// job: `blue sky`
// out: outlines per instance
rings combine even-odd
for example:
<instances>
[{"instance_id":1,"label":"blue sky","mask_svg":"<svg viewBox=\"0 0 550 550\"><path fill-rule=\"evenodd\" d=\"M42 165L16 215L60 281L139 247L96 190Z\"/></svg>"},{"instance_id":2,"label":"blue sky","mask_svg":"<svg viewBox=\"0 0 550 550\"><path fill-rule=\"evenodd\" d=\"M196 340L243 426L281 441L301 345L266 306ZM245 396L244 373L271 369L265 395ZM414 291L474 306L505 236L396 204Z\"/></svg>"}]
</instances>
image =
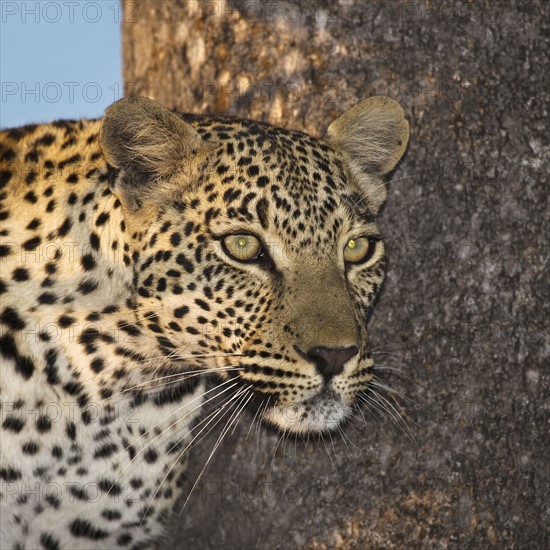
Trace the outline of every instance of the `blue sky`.
<instances>
[{"instance_id":1,"label":"blue sky","mask_svg":"<svg viewBox=\"0 0 550 550\"><path fill-rule=\"evenodd\" d=\"M110 103L123 96L120 21L122 15L119 0L79 1L58 0L20 1L0 0L0 128L6 128L29 123L46 122L60 118L99 117Z\"/></svg>"}]
</instances>

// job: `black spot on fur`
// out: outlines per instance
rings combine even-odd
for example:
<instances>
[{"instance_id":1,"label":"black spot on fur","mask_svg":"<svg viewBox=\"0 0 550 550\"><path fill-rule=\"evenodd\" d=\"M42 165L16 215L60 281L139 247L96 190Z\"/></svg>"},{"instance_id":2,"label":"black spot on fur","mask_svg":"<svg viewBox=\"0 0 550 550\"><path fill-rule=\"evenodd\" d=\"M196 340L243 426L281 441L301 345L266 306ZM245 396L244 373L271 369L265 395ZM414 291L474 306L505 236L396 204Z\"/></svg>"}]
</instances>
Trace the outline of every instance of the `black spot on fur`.
<instances>
[{"instance_id":1,"label":"black spot on fur","mask_svg":"<svg viewBox=\"0 0 550 550\"><path fill-rule=\"evenodd\" d=\"M97 373L101 372L104 368L105 364L105 361L101 358L95 358L91 363L90 365L93 371Z\"/></svg>"},{"instance_id":2,"label":"black spot on fur","mask_svg":"<svg viewBox=\"0 0 550 550\"><path fill-rule=\"evenodd\" d=\"M13 330L22 330L26 325L22 318L18 315L17 311L10 307L5 307L0 316L0 321L9 327Z\"/></svg>"},{"instance_id":3,"label":"black spot on fur","mask_svg":"<svg viewBox=\"0 0 550 550\"><path fill-rule=\"evenodd\" d=\"M57 302L57 297L54 293L45 292L38 296L38 300L37 298L38 303L43 304L53 304Z\"/></svg>"},{"instance_id":4,"label":"black spot on fur","mask_svg":"<svg viewBox=\"0 0 550 550\"><path fill-rule=\"evenodd\" d=\"M89 254L86 254L82 256L81 260L81 264L84 270L87 271L93 270L95 268L96 264L95 260L93 255Z\"/></svg>"},{"instance_id":5,"label":"black spot on fur","mask_svg":"<svg viewBox=\"0 0 550 550\"><path fill-rule=\"evenodd\" d=\"M16 282L23 282L29 280L29 273L28 269L24 268L17 268L13 271L12 276L12 280Z\"/></svg>"},{"instance_id":6,"label":"black spot on fur","mask_svg":"<svg viewBox=\"0 0 550 550\"><path fill-rule=\"evenodd\" d=\"M73 396L78 394L83 391L83 388L81 383L73 381L69 381L68 383L64 384L63 389L68 393Z\"/></svg>"},{"instance_id":7,"label":"black spot on fur","mask_svg":"<svg viewBox=\"0 0 550 550\"><path fill-rule=\"evenodd\" d=\"M61 315L58 319L58 323L61 327L62 328L66 328L75 323L76 322L75 318L71 317L67 315Z\"/></svg>"},{"instance_id":8,"label":"black spot on fur","mask_svg":"<svg viewBox=\"0 0 550 550\"><path fill-rule=\"evenodd\" d=\"M73 422L69 422L66 427L66 433L69 438L74 441L76 438L76 426Z\"/></svg>"},{"instance_id":9,"label":"black spot on fur","mask_svg":"<svg viewBox=\"0 0 550 550\"><path fill-rule=\"evenodd\" d=\"M124 546L128 544L132 541L132 537L133 536L128 533L123 533L117 537L117 544L121 546Z\"/></svg>"},{"instance_id":10,"label":"black spot on fur","mask_svg":"<svg viewBox=\"0 0 550 550\"><path fill-rule=\"evenodd\" d=\"M2 427L7 430L11 431L15 433L19 433L25 424L23 420L15 416L10 415L6 417L6 418L2 424Z\"/></svg>"},{"instance_id":11,"label":"black spot on fur","mask_svg":"<svg viewBox=\"0 0 550 550\"><path fill-rule=\"evenodd\" d=\"M55 140L55 135L51 134L52 133L48 133L43 136L39 138L35 141L35 146L48 146L52 144Z\"/></svg>"},{"instance_id":12,"label":"black spot on fur","mask_svg":"<svg viewBox=\"0 0 550 550\"><path fill-rule=\"evenodd\" d=\"M77 291L84 295L90 294L92 292L96 290L99 284L98 282L91 280L87 279L87 280L82 281L77 288Z\"/></svg>"},{"instance_id":13,"label":"black spot on fur","mask_svg":"<svg viewBox=\"0 0 550 550\"><path fill-rule=\"evenodd\" d=\"M81 333L78 339L79 342L84 345L87 353L94 353L96 350L95 342L101 337L101 335L96 328L87 328Z\"/></svg>"},{"instance_id":14,"label":"black spot on fur","mask_svg":"<svg viewBox=\"0 0 550 550\"><path fill-rule=\"evenodd\" d=\"M174 312L174 316L178 318L182 318L183 317L189 312L189 308L186 306L182 306L180 307L175 309Z\"/></svg>"},{"instance_id":15,"label":"black spot on fur","mask_svg":"<svg viewBox=\"0 0 550 550\"><path fill-rule=\"evenodd\" d=\"M59 541L51 534L46 532L42 532L40 536L40 542L42 546L46 550L60 550L61 547Z\"/></svg>"},{"instance_id":16,"label":"black spot on fur","mask_svg":"<svg viewBox=\"0 0 550 550\"><path fill-rule=\"evenodd\" d=\"M25 162L32 162L37 163L38 161L38 152L36 149L32 149L34 150L28 152L25 156Z\"/></svg>"},{"instance_id":17,"label":"black spot on fur","mask_svg":"<svg viewBox=\"0 0 550 550\"><path fill-rule=\"evenodd\" d=\"M90 244L93 249L97 251L100 247L100 240L98 235L94 232L92 232L90 236Z\"/></svg>"},{"instance_id":18,"label":"black spot on fur","mask_svg":"<svg viewBox=\"0 0 550 550\"><path fill-rule=\"evenodd\" d=\"M38 218L34 218L26 227L27 230L33 230L39 227L41 223L41 222Z\"/></svg>"},{"instance_id":19,"label":"black spot on fur","mask_svg":"<svg viewBox=\"0 0 550 550\"><path fill-rule=\"evenodd\" d=\"M72 226L72 222L70 218L71 217L67 217L62 224L58 229L58 235L59 237L63 237L67 235L70 230Z\"/></svg>"},{"instance_id":20,"label":"black spot on fur","mask_svg":"<svg viewBox=\"0 0 550 550\"><path fill-rule=\"evenodd\" d=\"M13 482L21 479L21 472L10 466L0 467L0 478L8 482Z\"/></svg>"},{"instance_id":21,"label":"black spot on fur","mask_svg":"<svg viewBox=\"0 0 550 550\"><path fill-rule=\"evenodd\" d=\"M108 532L99 528L95 527L88 521L84 519L75 519L70 525L70 530L71 534L75 537L80 537L87 538L93 540L99 540L107 537L109 534Z\"/></svg>"},{"instance_id":22,"label":"black spot on fur","mask_svg":"<svg viewBox=\"0 0 550 550\"><path fill-rule=\"evenodd\" d=\"M49 349L45 354L45 359L47 364L44 370L45 375L46 373L48 384L58 384L59 382L57 365L56 364L57 356L57 352L53 349Z\"/></svg>"},{"instance_id":23,"label":"black spot on fur","mask_svg":"<svg viewBox=\"0 0 550 550\"><path fill-rule=\"evenodd\" d=\"M5 161L9 161L13 160L16 156L15 152L12 148L5 150L1 156L0 155L0 160Z\"/></svg>"},{"instance_id":24,"label":"black spot on fur","mask_svg":"<svg viewBox=\"0 0 550 550\"><path fill-rule=\"evenodd\" d=\"M52 449L52 456L57 459L58 459L62 458L63 454L63 449L59 445L55 445Z\"/></svg>"},{"instance_id":25,"label":"black spot on fur","mask_svg":"<svg viewBox=\"0 0 550 550\"><path fill-rule=\"evenodd\" d=\"M38 444L33 441L25 443L22 447L22 452L25 454L30 455L34 455L38 452L39 448Z\"/></svg>"},{"instance_id":26,"label":"black spot on fur","mask_svg":"<svg viewBox=\"0 0 550 550\"><path fill-rule=\"evenodd\" d=\"M102 478L97 482L98 487L102 492L112 494L110 495L116 496L120 495L122 491L120 485L112 480Z\"/></svg>"},{"instance_id":27,"label":"black spot on fur","mask_svg":"<svg viewBox=\"0 0 550 550\"><path fill-rule=\"evenodd\" d=\"M32 204L34 204L38 202L38 199L33 191L30 191L26 193L24 197L24 200Z\"/></svg>"},{"instance_id":28,"label":"black spot on fur","mask_svg":"<svg viewBox=\"0 0 550 550\"><path fill-rule=\"evenodd\" d=\"M36 426L39 433L44 433L50 431L52 426L51 421L47 416L42 415L40 415L36 422Z\"/></svg>"},{"instance_id":29,"label":"black spot on fur","mask_svg":"<svg viewBox=\"0 0 550 550\"><path fill-rule=\"evenodd\" d=\"M84 196L82 200L82 204L85 205L92 201L94 198L95 194L94 192L90 192Z\"/></svg>"},{"instance_id":30,"label":"black spot on fur","mask_svg":"<svg viewBox=\"0 0 550 550\"><path fill-rule=\"evenodd\" d=\"M176 258L176 262L180 265L185 269L187 273L192 274L194 271L194 267L192 263L183 255L185 254L180 253Z\"/></svg>"},{"instance_id":31,"label":"black spot on fur","mask_svg":"<svg viewBox=\"0 0 550 550\"><path fill-rule=\"evenodd\" d=\"M262 198L258 202L256 206L256 210L258 218L263 229L267 229L268 225L267 212L268 207L268 203L266 199Z\"/></svg>"},{"instance_id":32,"label":"black spot on fur","mask_svg":"<svg viewBox=\"0 0 550 550\"><path fill-rule=\"evenodd\" d=\"M109 521L115 521L120 520L122 516L120 512L118 510L104 509L101 514L103 518Z\"/></svg>"},{"instance_id":33,"label":"black spot on fur","mask_svg":"<svg viewBox=\"0 0 550 550\"><path fill-rule=\"evenodd\" d=\"M39 246L41 242L41 238L37 236L28 240L23 243L23 248L28 251L31 251L35 249Z\"/></svg>"},{"instance_id":34,"label":"black spot on fur","mask_svg":"<svg viewBox=\"0 0 550 550\"><path fill-rule=\"evenodd\" d=\"M0 337L0 354L5 357L14 361L15 370L19 375L28 380L33 374L35 367L33 362L30 358L19 354L13 335L7 334Z\"/></svg>"},{"instance_id":35,"label":"black spot on fur","mask_svg":"<svg viewBox=\"0 0 550 550\"><path fill-rule=\"evenodd\" d=\"M0 188L1 188L5 187L10 180L12 176L12 172L7 170L3 170L1 171L0 172Z\"/></svg>"},{"instance_id":36,"label":"black spot on fur","mask_svg":"<svg viewBox=\"0 0 550 550\"><path fill-rule=\"evenodd\" d=\"M150 448L145 452L144 457L145 461L151 464L155 463L158 458L158 453L153 449Z\"/></svg>"},{"instance_id":37,"label":"black spot on fur","mask_svg":"<svg viewBox=\"0 0 550 550\"><path fill-rule=\"evenodd\" d=\"M31 171L26 175L25 180L26 184L29 185L33 184L35 182L37 175L38 174L34 171Z\"/></svg>"},{"instance_id":38,"label":"black spot on fur","mask_svg":"<svg viewBox=\"0 0 550 550\"><path fill-rule=\"evenodd\" d=\"M86 501L88 498L86 491L82 488L79 487L75 485L70 485L69 489L70 495L79 500Z\"/></svg>"},{"instance_id":39,"label":"black spot on fur","mask_svg":"<svg viewBox=\"0 0 550 550\"><path fill-rule=\"evenodd\" d=\"M101 226L105 224L109 219L110 218L110 214L106 212L102 212L97 218L95 224L97 226Z\"/></svg>"},{"instance_id":40,"label":"black spot on fur","mask_svg":"<svg viewBox=\"0 0 550 550\"><path fill-rule=\"evenodd\" d=\"M76 154L58 163L58 168L59 170L63 170L66 166L79 162L81 159L80 154Z\"/></svg>"},{"instance_id":41,"label":"black spot on fur","mask_svg":"<svg viewBox=\"0 0 550 550\"><path fill-rule=\"evenodd\" d=\"M209 305L206 301L197 298L196 300L195 298L195 303L202 309L205 311L210 311L210 307Z\"/></svg>"},{"instance_id":42,"label":"black spot on fur","mask_svg":"<svg viewBox=\"0 0 550 550\"><path fill-rule=\"evenodd\" d=\"M195 391L200 383L199 379L196 378L188 380L183 383L179 384L175 387L171 387L160 392L154 395L153 399L153 403L158 406L163 406L169 403L177 403L181 402L184 396Z\"/></svg>"},{"instance_id":43,"label":"black spot on fur","mask_svg":"<svg viewBox=\"0 0 550 550\"><path fill-rule=\"evenodd\" d=\"M138 336L142 333L141 332L138 327L134 326L136 325L120 322L117 325L118 328L124 332L125 332L131 336Z\"/></svg>"},{"instance_id":44,"label":"black spot on fur","mask_svg":"<svg viewBox=\"0 0 550 550\"><path fill-rule=\"evenodd\" d=\"M93 455L95 459L102 458L107 458L111 456L115 452L118 450L118 446L114 443L106 443L95 451Z\"/></svg>"}]
</instances>

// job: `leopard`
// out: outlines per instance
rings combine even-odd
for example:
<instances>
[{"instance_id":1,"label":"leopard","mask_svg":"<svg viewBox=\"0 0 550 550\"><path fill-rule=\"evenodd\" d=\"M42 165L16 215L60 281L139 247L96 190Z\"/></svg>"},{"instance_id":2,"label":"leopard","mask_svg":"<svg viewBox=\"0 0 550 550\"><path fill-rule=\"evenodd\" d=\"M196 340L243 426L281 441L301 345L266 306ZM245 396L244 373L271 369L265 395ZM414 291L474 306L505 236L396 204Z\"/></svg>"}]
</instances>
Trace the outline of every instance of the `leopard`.
<instances>
[{"instance_id":1,"label":"leopard","mask_svg":"<svg viewBox=\"0 0 550 550\"><path fill-rule=\"evenodd\" d=\"M1 440L0 463L1 547L10 549L155 548L182 495L190 448L217 425L228 429L244 411L281 432L299 436L330 433L348 420L371 385L374 365L366 326L384 279L386 268L384 242L376 220L387 196L388 178L403 157L409 141L409 126L402 106L384 95L368 97L334 118L321 138L258 121L226 116L180 113L146 97L130 96L113 103L99 119L64 120L3 130L0 134L0 370Z\"/></svg>"}]
</instances>

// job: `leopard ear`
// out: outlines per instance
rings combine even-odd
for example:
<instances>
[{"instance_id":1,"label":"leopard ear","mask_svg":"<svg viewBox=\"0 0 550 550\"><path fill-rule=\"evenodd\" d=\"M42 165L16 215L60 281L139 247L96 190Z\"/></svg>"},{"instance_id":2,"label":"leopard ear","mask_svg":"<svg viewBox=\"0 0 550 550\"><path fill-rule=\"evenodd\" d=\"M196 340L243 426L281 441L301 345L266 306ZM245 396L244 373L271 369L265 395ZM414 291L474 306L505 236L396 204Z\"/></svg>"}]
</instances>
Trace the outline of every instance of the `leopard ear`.
<instances>
[{"instance_id":1,"label":"leopard ear","mask_svg":"<svg viewBox=\"0 0 550 550\"><path fill-rule=\"evenodd\" d=\"M168 178L182 169L185 161L189 161L201 152L209 149L208 143L204 142L194 128L182 120L179 116L157 102L143 97L129 97L118 101L107 108L101 127L100 142L107 162L122 172L116 184L129 201L139 205L146 194L154 188L157 181Z\"/></svg>"},{"instance_id":2,"label":"leopard ear","mask_svg":"<svg viewBox=\"0 0 550 550\"><path fill-rule=\"evenodd\" d=\"M348 110L329 125L325 138L334 148L342 152L347 159L352 174L362 187L374 209L378 211L387 196L386 186L381 178L393 170L401 158L407 147L409 136L409 124L405 118L403 108L395 101L385 96L375 96L364 100Z\"/></svg>"}]
</instances>

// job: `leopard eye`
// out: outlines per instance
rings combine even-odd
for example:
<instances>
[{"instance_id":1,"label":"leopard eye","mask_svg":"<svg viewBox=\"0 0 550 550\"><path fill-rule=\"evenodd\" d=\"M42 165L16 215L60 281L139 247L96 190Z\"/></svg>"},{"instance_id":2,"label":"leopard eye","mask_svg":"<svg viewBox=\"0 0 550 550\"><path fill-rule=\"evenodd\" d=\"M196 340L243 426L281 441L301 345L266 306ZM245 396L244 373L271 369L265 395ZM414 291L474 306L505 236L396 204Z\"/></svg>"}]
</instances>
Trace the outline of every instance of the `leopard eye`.
<instances>
[{"instance_id":1,"label":"leopard eye","mask_svg":"<svg viewBox=\"0 0 550 550\"><path fill-rule=\"evenodd\" d=\"M376 238L360 237L358 238L350 239L347 243L344 249L344 259L346 262L355 263L366 262L373 256L377 243Z\"/></svg>"},{"instance_id":2,"label":"leopard eye","mask_svg":"<svg viewBox=\"0 0 550 550\"><path fill-rule=\"evenodd\" d=\"M249 261L258 258L262 251L262 245L259 239L253 235L243 234L239 234L235 235L228 235L223 240L224 247L227 253L234 259L241 261Z\"/></svg>"}]
</instances>

